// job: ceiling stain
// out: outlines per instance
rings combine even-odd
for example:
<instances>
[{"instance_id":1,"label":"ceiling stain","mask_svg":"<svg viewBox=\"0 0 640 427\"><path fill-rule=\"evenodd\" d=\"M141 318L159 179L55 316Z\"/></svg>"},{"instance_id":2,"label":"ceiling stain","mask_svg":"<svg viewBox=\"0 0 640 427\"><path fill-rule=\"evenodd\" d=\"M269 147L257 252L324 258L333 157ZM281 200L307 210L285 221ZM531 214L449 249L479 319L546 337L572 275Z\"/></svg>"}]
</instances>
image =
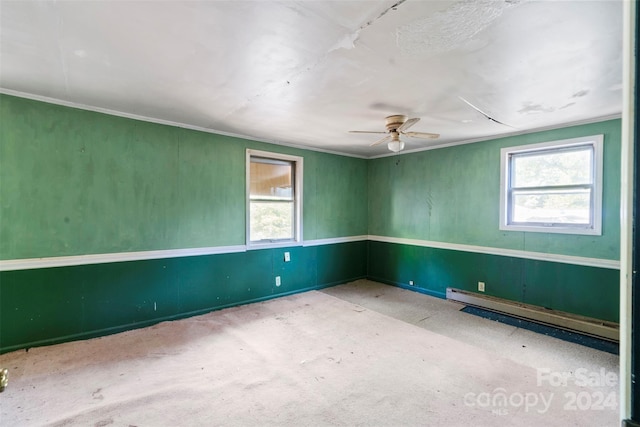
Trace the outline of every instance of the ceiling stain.
<instances>
[{"instance_id":1,"label":"ceiling stain","mask_svg":"<svg viewBox=\"0 0 640 427\"><path fill-rule=\"evenodd\" d=\"M342 49L347 49L347 50L355 48L355 42L358 40L361 29L359 29L352 33L347 34L329 49L327 53L330 53L337 50Z\"/></svg>"},{"instance_id":2,"label":"ceiling stain","mask_svg":"<svg viewBox=\"0 0 640 427\"><path fill-rule=\"evenodd\" d=\"M396 43L402 52L412 56L442 53L457 49L472 41L474 36L489 26L495 20L501 16L506 9L513 7L526 1L513 0L502 2L491 0L466 0L455 3L445 10L436 13L426 18L417 20L397 28L396 33Z\"/></svg>"},{"instance_id":3,"label":"ceiling stain","mask_svg":"<svg viewBox=\"0 0 640 427\"><path fill-rule=\"evenodd\" d=\"M571 102L567 104L566 104L563 106L558 109L561 110L562 110L567 108L573 105L575 105L575 102Z\"/></svg>"},{"instance_id":4,"label":"ceiling stain","mask_svg":"<svg viewBox=\"0 0 640 427\"><path fill-rule=\"evenodd\" d=\"M372 25L392 10L395 11L399 8L397 7L407 0L401 0L386 9L373 19L361 25L355 32L347 34L328 50L328 53L340 49L351 49L355 48L355 43L358 39L361 31Z\"/></svg>"},{"instance_id":5,"label":"ceiling stain","mask_svg":"<svg viewBox=\"0 0 640 427\"><path fill-rule=\"evenodd\" d=\"M521 114L532 114L549 113L555 111L555 108L544 106L540 104L535 104L531 102L527 102L523 104L523 108L517 111ZM569 105L569 104L564 107Z\"/></svg>"}]
</instances>

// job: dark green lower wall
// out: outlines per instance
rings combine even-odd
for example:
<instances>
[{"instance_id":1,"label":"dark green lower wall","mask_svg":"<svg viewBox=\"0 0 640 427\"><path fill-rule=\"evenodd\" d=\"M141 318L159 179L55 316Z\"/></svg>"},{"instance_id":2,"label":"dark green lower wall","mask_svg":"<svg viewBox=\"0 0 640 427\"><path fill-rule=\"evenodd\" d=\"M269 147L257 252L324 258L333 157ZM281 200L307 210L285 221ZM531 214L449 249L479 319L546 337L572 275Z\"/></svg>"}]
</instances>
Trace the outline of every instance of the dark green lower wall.
<instances>
[{"instance_id":1,"label":"dark green lower wall","mask_svg":"<svg viewBox=\"0 0 640 427\"><path fill-rule=\"evenodd\" d=\"M477 292L478 281L485 282L487 295L613 322L619 322L619 270L484 254L390 243L370 241L368 245L369 268L368 275L370 279L444 298L448 287ZM414 286L409 286L409 280L414 280Z\"/></svg>"},{"instance_id":2,"label":"dark green lower wall","mask_svg":"<svg viewBox=\"0 0 640 427\"><path fill-rule=\"evenodd\" d=\"M279 249L268 249L226 254L112 263L0 272L0 353L29 347L98 336L150 325L160 321L180 318L213 310L342 283L366 276L367 241L328 245ZM284 263L284 251L290 252L292 261ZM281 276L281 286L275 287L275 276Z\"/></svg>"},{"instance_id":3,"label":"dark green lower wall","mask_svg":"<svg viewBox=\"0 0 640 427\"><path fill-rule=\"evenodd\" d=\"M485 281L488 295L609 321L618 322L619 313L618 270L590 267L501 256L372 241L363 241L319 246L256 250L237 253L0 272L0 353L28 347L93 337L151 325L160 321L181 318L214 310L338 284L365 277L381 282L444 298L448 287L477 292L477 281ZM284 262L284 251L290 251L292 261ZM275 287L275 276L281 276L281 286Z\"/></svg>"}]
</instances>

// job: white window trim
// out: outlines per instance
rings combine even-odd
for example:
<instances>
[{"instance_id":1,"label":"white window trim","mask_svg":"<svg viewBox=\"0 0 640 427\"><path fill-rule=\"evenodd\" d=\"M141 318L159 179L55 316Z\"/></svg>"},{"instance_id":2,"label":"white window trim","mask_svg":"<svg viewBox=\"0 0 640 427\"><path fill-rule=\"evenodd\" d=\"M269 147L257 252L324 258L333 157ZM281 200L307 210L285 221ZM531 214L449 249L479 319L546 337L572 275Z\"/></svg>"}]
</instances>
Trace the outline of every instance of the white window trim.
<instances>
[{"instance_id":1,"label":"white window trim","mask_svg":"<svg viewBox=\"0 0 640 427\"><path fill-rule=\"evenodd\" d=\"M250 149L246 149L246 183L245 204L246 220L245 237L247 249L260 249L299 246L303 245L302 238L302 221L303 167L303 157ZM294 175L294 195L295 199L294 238L290 240L265 241L255 242L250 241L250 165L252 156L269 158L277 160L291 161L295 162Z\"/></svg>"},{"instance_id":2,"label":"white window trim","mask_svg":"<svg viewBox=\"0 0 640 427\"><path fill-rule=\"evenodd\" d=\"M499 229L507 231L518 231L552 233L592 235L602 235L602 194L603 172L603 134L588 136L513 147L506 147L501 149L500 203L500 218ZM587 144L593 145L594 151L594 191L594 213L593 225L584 227L574 226L569 227L536 225L515 225L507 224L509 168L509 154L570 147Z\"/></svg>"}]
</instances>

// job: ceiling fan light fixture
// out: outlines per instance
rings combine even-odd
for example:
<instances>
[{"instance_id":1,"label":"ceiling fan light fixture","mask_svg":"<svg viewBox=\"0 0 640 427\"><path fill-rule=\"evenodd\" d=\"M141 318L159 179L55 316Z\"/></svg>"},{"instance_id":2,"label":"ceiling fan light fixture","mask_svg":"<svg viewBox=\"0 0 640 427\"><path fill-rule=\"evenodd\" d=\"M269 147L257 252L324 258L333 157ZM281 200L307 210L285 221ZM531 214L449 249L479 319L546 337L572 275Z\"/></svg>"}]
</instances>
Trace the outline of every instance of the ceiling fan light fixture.
<instances>
[{"instance_id":1,"label":"ceiling fan light fixture","mask_svg":"<svg viewBox=\"0 0 640 427\"><path fill-rule=\"evenodd\" d=\"M399 152L404 149L405 145L403 141L397 140L393 140L389 142L388 143L388 149L393 152Z\"/></svg>"},{"instance_id":2,"label":"ceiling fan light fixture","mask_svg":"<svg viewBox=\"0 0 640 427\"><path fill-rule=\"evenodd\" d=\"M404 135L408 137L424 139L429 138L438 138L440 134L420 132L407 132L407 130L417 123L421 118L409 118L404 115L394 115L386 117L386 132L374 131L348 131L352 133L361 133L384 134L387 135L370 144L370 148L386 142L389 150L395 153L402 151L406 144L400 140L400 136Z\"/></svg>"}]
</instances>

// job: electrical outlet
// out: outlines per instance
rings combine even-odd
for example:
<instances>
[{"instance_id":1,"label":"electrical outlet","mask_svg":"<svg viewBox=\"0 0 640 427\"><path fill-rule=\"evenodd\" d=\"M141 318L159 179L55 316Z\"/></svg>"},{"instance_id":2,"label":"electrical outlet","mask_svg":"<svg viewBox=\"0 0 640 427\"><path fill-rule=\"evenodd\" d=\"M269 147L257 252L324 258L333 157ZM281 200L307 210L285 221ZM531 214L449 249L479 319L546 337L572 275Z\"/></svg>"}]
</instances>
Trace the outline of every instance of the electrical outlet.
<instances>
[{"instance_id":1,"label":"electrical outlet","mask_svg":"<svg viewBox=\"0 0 640 427\"><path fill-rule=\"evenodd\" d=\"M278 288L281 284L281 278L280 276L276 276L275 279L275 284Z\"/></svg>"},{"instance_id":2,"label":"electrical outlet","mask_svg":"<svg viewBox=\"0 0 640 427\"><path fill-rule=\"evenodd\" d=\"M415 281L411 280L409 281L409 285L414 286L414 282Z\"/></svg>"},{"instance_id":3,"label":"electrical outlet","mask_svg":"<svg viewBox=\"0 0 640 427\"><path fill-rule=\"evenodd\" d=\"M478 282L478 291L483 292L485 292L485 282Z\"/></svg>"},{"instance_id":4,"label":"electrical outlet","mask_svg":"<svg viewBox=\"0 0 640 427\"><path fill-rule=\"evenodd\" d=\"M285 262L289 262L290 260L290 252L284 252L284 260Z\"/></svg>"}]
</instances>

